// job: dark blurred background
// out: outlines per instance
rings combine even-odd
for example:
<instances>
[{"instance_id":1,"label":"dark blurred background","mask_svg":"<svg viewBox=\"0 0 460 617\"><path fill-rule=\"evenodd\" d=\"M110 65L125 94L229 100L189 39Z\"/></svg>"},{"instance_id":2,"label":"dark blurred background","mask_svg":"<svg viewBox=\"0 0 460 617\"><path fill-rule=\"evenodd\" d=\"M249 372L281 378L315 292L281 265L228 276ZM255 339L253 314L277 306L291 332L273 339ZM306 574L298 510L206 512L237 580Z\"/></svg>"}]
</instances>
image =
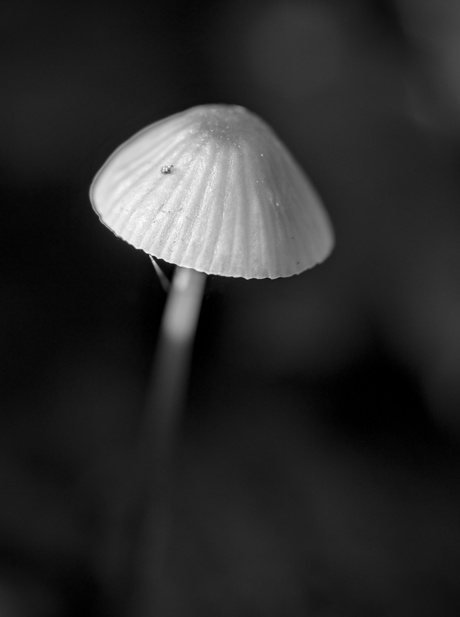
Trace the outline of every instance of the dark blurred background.
<instances>
[{"instance_id":1,"label":"dark blurred background","mask_svg":"<svg viewBox=\"0 0 460 617\"><path fill-rule=\"evenodd\" d=\"M72 617L110 614L107 532L122 475L136 439L143 398L165 298L147 256L119 240L98 222L87 197L91 179L115 147L145 125L194 105L213 102L243 104L267 120L305 168L323 198L336 228L337 246L327 263L292 279L252 282L210 277L203 305L180 448L172 537L162 581L167 617L203 616L244 617L427 617L460 615L460 5L454 0L185 0L45 2L5 0L0 7L0 195L5 214L3 223L0 331L0 616L5 617Z\"/></svg>"}]
</instances>

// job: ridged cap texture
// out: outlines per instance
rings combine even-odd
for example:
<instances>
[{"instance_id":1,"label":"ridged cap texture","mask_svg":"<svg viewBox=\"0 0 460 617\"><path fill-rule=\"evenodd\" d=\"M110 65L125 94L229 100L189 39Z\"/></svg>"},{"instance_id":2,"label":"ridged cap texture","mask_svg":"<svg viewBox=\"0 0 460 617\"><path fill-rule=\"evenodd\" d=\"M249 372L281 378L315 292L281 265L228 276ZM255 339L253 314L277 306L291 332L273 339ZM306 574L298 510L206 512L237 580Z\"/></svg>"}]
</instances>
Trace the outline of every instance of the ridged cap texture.
<instances>
[{"instance_id":1,"label":"ridged cap texture","mask_svg":"<svg viewBox=\"0 0 460 617\"><path fill-rule=\"evenodd\" d=\"M146 253L171 263L210 274L247 278L278 278L297 274L324 260L332 250L334 238L331 224L316 192L296 161L266 123L241 106L205 105L189 109L148 126L119 147L108 160L94 179L90 195L92 203L102 222L118 236Z\"/></svg>"}]
</instances>

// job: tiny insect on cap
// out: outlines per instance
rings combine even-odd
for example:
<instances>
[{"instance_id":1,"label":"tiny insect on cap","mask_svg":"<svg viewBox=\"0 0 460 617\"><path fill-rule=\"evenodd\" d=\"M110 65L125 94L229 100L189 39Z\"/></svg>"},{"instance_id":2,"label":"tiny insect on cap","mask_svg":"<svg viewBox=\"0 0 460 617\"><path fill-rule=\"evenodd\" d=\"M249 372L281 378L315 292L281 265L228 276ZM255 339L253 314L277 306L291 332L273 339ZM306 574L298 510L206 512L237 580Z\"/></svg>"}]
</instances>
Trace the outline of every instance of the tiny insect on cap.
<instances>
[{"instance_id":1,"label":"tiny insect on cap","mask_svg":"<svg viewBox=\"0 0 460 617\"><path fill-rule=\"evenodd\" d=\"M148 126L116 150L98 173L91 187L91 201L102 222L121 238L149 254L174 264L210 274L248 278L278 278L297 274L324 260L331 252L334 242L332 228L327 215L313 187L291 155L265 122L241 106L206 105L190 109Z\"/></svg>"}]
</instances>

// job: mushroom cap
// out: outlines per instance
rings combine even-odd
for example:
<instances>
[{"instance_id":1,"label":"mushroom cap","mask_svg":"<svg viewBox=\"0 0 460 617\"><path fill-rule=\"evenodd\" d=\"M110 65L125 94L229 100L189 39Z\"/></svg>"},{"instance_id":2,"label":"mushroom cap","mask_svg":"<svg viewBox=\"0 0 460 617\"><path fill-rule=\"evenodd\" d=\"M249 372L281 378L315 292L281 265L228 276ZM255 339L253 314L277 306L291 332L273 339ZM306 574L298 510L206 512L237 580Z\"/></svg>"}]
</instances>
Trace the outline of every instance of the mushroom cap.
<instances>
[{"instance_id":1,"label":"mushroom cap","mask_svg":"<svg viewBox=\"0 0 460 617\"><path fill-rule=\"evenodd\" d=\"M146 253L174 264L210 274L247 278L278 278L297 274L324 260L332 249L334 242L332 226L316 192L292 156L266 123L241 106L205 105L189 109L148 126L119 147L106 162L93 181L90 194L92 203L102 222L118 236Z\"/></svg>"}]
</instances>

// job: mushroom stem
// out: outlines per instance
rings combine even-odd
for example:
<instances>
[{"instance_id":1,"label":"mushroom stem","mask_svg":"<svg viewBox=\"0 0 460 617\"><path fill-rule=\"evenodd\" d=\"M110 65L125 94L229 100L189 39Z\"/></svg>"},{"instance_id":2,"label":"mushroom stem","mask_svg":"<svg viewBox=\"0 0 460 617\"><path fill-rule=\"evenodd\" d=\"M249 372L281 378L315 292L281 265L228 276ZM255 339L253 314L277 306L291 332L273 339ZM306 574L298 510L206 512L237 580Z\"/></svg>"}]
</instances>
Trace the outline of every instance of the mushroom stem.
<instances>
[{"instance_id":1,"label":"mushroom stem","mask_svg":"<svg viewBox=\"0 0 460 617\"><path fill-rule=\"evenodd\" d=\"M206 274L178 266L175 271L165 307L147 395L138 453L139 510L141 519L135 541L133 593L134 605L130 614L134 617L143 617L162 613L154 611L154 606L158 610L161 603L161 581L170 528L174 469L175 442L187 387L193 345L206 279Z\"/></svg>"},{"instance_id":2,"label":"mushroom stem","mask_svg":"<svg viewBox=\"0 0 460 617\"><path fill-rule=\"evenodd\" d=\"M150 451L154 442L157 456L169 450L180 414L187 385L191 355L205 283L206 275L191 269L176 267L163 315L156 355L154 359L147 397L144 420L145 424L142 436L144 448Z\"/></svg>"}]
</instances>

